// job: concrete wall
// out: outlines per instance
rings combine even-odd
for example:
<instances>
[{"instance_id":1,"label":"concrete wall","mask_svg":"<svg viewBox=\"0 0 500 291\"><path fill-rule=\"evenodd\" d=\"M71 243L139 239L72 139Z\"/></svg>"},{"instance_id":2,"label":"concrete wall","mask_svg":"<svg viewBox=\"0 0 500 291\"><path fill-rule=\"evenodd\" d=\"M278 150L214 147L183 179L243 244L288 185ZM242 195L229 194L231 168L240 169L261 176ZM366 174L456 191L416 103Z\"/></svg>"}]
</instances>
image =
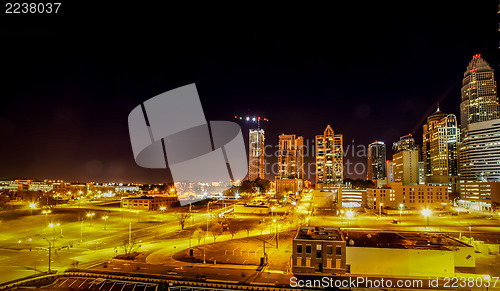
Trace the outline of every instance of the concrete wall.
<instances>
[{"instance_id":1,"label":"concrete wall","mask_svg":"<svg viewBox=\"0 0 500 291\"><path fill-rule=\"evenodd\" d=\"M475 267L475 252L474 247L457 247L454 251L455 267Z\"/></svg>"},{"instance_id":2,"label":"concrete wall","mask_svg":"<svg viewBox=\"0 0 500 291\"><path fill-rule=\"evenodd\" d=\"M377 248L350 247L346 247L346 264L350 266L350 273L353 274L390 276L392 275L411 276L421 276L444 277L455 276L454 255L454 251L403 249Z\"/></svg>"}]
</instances>

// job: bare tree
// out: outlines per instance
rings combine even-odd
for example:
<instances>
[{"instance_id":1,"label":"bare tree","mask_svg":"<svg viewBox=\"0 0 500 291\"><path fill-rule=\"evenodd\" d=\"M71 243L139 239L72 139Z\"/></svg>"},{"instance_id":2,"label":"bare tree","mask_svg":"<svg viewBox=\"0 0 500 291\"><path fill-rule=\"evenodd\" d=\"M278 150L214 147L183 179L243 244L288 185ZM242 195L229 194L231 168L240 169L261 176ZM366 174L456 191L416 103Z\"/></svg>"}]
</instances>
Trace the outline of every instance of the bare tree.
<instances>
[{"instance_id":1,"label":"bare tree","mask_svg":"<svg viewBox=\"0 0 500 291\"><path fill-rule=\"evenodd\" d=\"M216 238L222 234L222 228L219 224L215 224L210 227L210 232L213 237L214 243L216 242Z\"/></svg>"},{"instance_id":2,"label":"bare tree","mask_svg":"<svg viewBox=\"0 0 500 291\"><path fill-rule=\"evenodd\" d=\"M236 234L239 230L240 232L241 226L240 228L240 223L237 222L239 221L234 220L230 220L229 222L228 229L231 235L231 239L234 239L234 234Z\"/></svg>"},{"instance_id":3,"label":"bare tree","mask_svg":"<svg viewBox=\"0 0 500 291\"><path fill-rule=\"evenodd\" d=\"M190 217L192 215L188 212L180 212L176 214L177 219L181 227L181 229L184 229L185 224Z\"/></svg>"},{"instance_id":4,"label":"bare tree","mask_svg":"<svg viewBox=\"0 0 500 291\"><path fill-rule=\"evenodd\" d=\"M136 251L142 245L137 244L135 240L129 241L130 240L125 240L122 245L122 247L124 251L125 254L127 255Z\"/></svg>"}]
</instances>

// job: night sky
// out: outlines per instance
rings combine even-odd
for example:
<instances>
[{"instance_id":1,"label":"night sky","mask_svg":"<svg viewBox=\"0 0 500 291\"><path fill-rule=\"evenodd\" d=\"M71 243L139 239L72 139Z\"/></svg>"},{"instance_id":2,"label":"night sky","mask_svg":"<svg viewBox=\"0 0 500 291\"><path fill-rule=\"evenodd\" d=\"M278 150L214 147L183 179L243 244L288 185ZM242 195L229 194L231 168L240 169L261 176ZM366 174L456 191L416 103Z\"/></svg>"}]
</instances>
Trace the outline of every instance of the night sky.
<instances>
[{"instance_id":1,"label":"night sky","mask_svg":"<svg viewBox=\"0 0 500 291\"><path fill-rule=\"evenodd\" d=\"M276 145L280 134L299 134L312 141L329 123L336 133L344 134L344 150L349 145L366 145L376 140L385 141L389 148L401 136L412 132L421 145L422 126L426 117L434 111L438 101L443 112L459 115L460 91L463 74L473 55L479 53L496 69L499 65L497 1L433 3L429 1L407 2L395 5L376 3L350 5L270 8L266 6L229 7L227 12L220 7L154 7L138 2L131 6L85 6L64 2L58 15L5 15L0 30L2 41L0 128L1 178L30 178L78 181L160 183L169 181L169 171L145 169L135 165L129 139L127 118L130 111L142 102L156 95L186 84L196 83L207 120L234 120L235 115L256 114L270 119L262 126L266 132L266 144ZM353 158L350 152L347 158L354 162L366 162L364 157ZM241 123L247 140L250 124ZM354 174L352 178L366 177Z\"/></svg>"}]
</instances>

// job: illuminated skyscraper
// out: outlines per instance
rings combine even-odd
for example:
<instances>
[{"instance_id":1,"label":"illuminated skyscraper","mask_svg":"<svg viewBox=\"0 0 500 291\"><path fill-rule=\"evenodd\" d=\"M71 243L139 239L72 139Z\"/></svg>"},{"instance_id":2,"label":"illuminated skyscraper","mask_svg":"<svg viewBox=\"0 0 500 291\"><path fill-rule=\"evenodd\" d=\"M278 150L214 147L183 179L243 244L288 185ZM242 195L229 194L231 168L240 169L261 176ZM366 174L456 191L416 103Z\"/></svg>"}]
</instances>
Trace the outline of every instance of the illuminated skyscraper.
<instances>
[{"instance_id":1,"label":"illuminated skyscraper","mask_svg":"<svg viewBox=\"0 0 500 291\"><path fill-rule=\"evenodd\" d=\"M368 154L367 171L367 180L378 180L386 178L386 147L384 142L376 141L368 145L368 151L367 156Z\"/></svg>"},{"instance_id":2,"label":"illuminated skyscraper","mask_svg":"<svg viewBox=\"0 0 500 291\"><path fill-rule=\"evenodd\" d=\"M459 166L460 180L467 181L500 182L500 119L475 123L467 125L467 132L459 147L460 158L459 159Z\"/></svg>"},{"instance_id":3,"label":"illuminated skyscraper","mask_svg":"<svg viewBox=\"0 0 500 291\"><path fill-rule=\"evenodd\" d=\"M395 154L401 151L411 149L415 149L416 145L415 146L415 141L412 135L413 134L407 134L409 135L402 136L399 141L393 143L393 154Z\"/></svg>"},{"instance_id":4,"label":"illuminated skyscraper","mask_svg":"<svg viewBox=\"0 0 500 291\"><path fill-rule=\"evenodd\" d=\"M456 116L452 114L446 114L442 112L439 109L427 118L427 122L423 127L423 157L425 178L427 183L449 183L453 181L452 177L458 175L458 145L460 133Z\"/></svg>"},{"instance_id":5,"label":"illuminated skyscraper","mask_svg":"<svg viewBox=\"0 0 500 291\"><path fill-rule=\"evenodd\" d=\"M342 184L343 180L343 138L341 134L335 134L329 124L322 135L316 135L316 188L322 190L332 190L336 184Z\"/></svg>"},{"instance_id":6,"label":"illuminated skyscraper","mask_svg":"<svg viewBox=\"0 0 500 291\"><path fill-rule=\"evenodd\" d=\"M275 177L276 193L291 192L295 193L303 190L304 184L303 180L304 176L304 170L303 137L294 135L287 135L283 134L279 136L279 148L278 157L279 175Z\"/></svg>"},{"instance_id":7,"label":"illuminated skyscraper","mask_svg":"<svg viewBox=\"0 0 500 291\"><path fill-rule=\"evenodd\" d=\"M476 54L469 64L463 78L462 87L462 100L460 108L461 112L461 126L462 136L465 136L468 124L491 120L499 118L499 101L497 95L496 83L494 79L494 71L484 59L482 59L480 54Z\"/></svg>"},{"instance_id":8,"label":"illuminated skyscraper","mask_svg":"<svg viewBox=\"0 0 500 291\"><path fill-rule=\"evenodd\" d=\"M419 163L420 150L411 134L401 137L399 141L393 143L393 178L394 182L401 182L405 185L415 185L419 184Z\"/></svg>"},{"instance_id":9,"label":"illuminated skyscraper","mask_svg":"<svg viewBox=\"0 0 500 291\"><path fill-rule=\"evenodd\" d=\"M265 175L265 163L264 142L265 138L263 129L250 129L249 136L249 164L248 179L251 181L257 179L257 178L264 179Z\"/></svg>"},{"instance_id":10,"label":"illuminated skyscraper","mask_svg":"<svg viewBox=\"0 0 500 291\"><path fill-rule=\"evenodd\" d=\"M296 135L287 135L283 134L279 136L279 151L278 155L279 171L279 178L286 178L290 179L294 178L303 179L304 175L303 144L303 136L296 137Z\"/></svg>"}]
</instances>

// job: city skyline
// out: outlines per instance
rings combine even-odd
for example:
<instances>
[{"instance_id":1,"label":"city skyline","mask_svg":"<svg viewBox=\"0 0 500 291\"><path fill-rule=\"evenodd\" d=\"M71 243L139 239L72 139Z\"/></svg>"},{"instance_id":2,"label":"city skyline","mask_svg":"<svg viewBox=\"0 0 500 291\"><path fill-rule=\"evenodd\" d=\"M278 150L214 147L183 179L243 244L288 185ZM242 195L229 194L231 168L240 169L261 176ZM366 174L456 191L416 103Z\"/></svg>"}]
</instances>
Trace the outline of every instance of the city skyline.
<instances>
[{"instance_id":1,"label":"city skyline","mask_svg":"<svg viewBox=\"0 0 500 291\"><path fill-rule=\"evenodd\" d=\"M0 151L7 153L0 177L24 177L152 183L168 182L171 176L168 171L143 169L135 165L130 149L126 120L127 113L138 103L173 88L195 82L203 97L201 101L209 120L230 120L235 115L255 114L268 117L270 122L262 125L270 144L277 145L280 133L292 132L309 140L327 123L344 134L344 144L367 145L374 140L384 141L388 145L405 134L412 133L420 141L423 123L439 101L442 111L459 116L462 74L473 55L480 54L494 68L498 68L496 6L491 3L475 3L475 14L469 15L469 5L455 3L451 14L449 5L439 3L430 9L424 4L405 10L405 17L393 15L376 6L360 11L349 5L338 7L359 24L342 30L342 20L318 17L314 22L273 28L250 25L223 29L215 24L209 24L197 30L169 28L167 21L157 28L166 30L175 44L167 51L147 45L157 31L138 26L118 31L112 37L99 31L99 18L83 29L78 22L81 18L67 19L68 25L64 27L41 24L35 28L21 22L18 26L4 26L0 31L11 45L4 49L9 57L5 64L6 76L4 88L5 103L1 110L0 132L8 141L0 145ZM47 57L45 62L30 53L30 43L47 43L38 48L38 54ZM244 132L248 132L250 125L242 124ZM389 86L383 76L392 77ZM473 41L462 36L476 35ZM423 14L427 21L419 22ZM291 114L305 108L315 108ZM367 173L352 177L363 178ZM90 36L85 31L96 32Z\"/></svg>"},{"instance_id":2,"label":"city skyline","mask_svg":"<svg viewBox=\"0 0 500 291\"><path fill-rule=\"evenodd\" d=\"M500 106L495 76L500 64L500 2L346 2L281 5L278 10L255 3L246 6L224 3L191 3L185 8L168 3L103 3L98 6L74 2L6 3L0 27L3 54L0 117L0 249L0 290L54 289L67 290L224 290L369 289L400 290L497 289L500 285Z\"/></svg>"}]
</instances>

